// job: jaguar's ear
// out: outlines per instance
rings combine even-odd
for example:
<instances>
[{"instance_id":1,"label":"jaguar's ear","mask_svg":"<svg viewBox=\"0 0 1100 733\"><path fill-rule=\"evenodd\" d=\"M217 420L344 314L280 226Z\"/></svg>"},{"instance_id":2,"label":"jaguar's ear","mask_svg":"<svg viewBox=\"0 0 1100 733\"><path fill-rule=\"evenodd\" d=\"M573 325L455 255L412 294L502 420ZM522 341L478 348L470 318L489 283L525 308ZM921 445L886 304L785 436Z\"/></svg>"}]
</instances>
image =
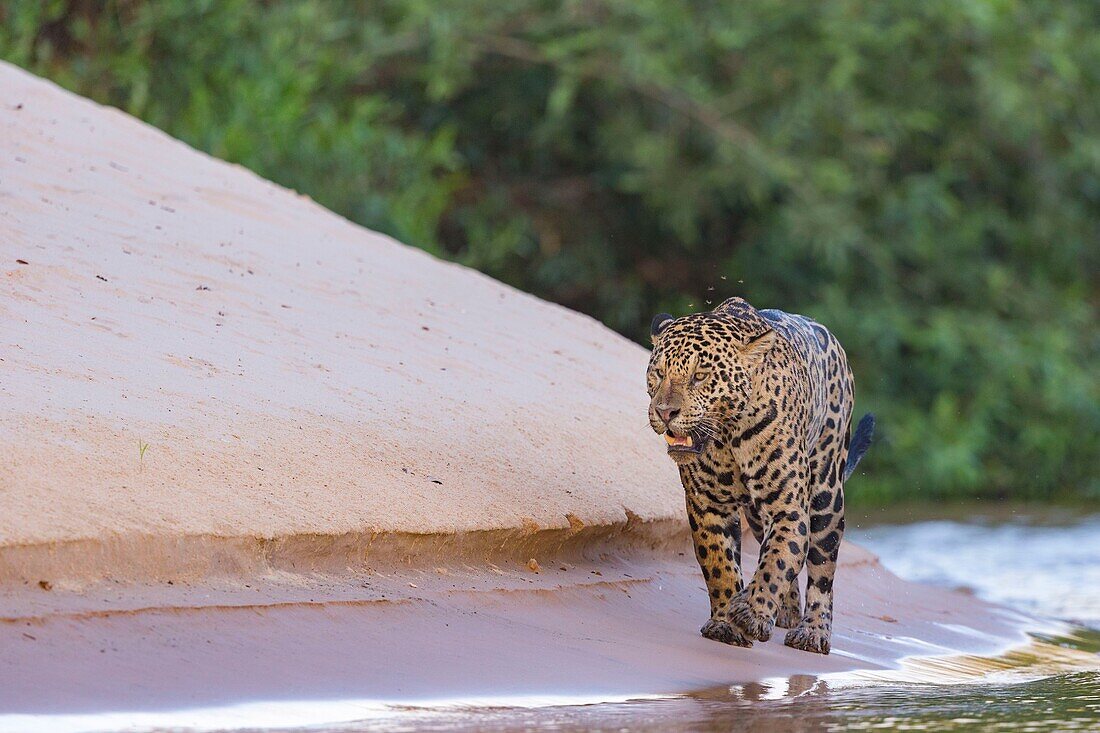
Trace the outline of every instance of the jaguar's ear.
<instances>
[{"instance_id":1,"label":"jaguar's ear","mask_svg":"<svg viewBox=\"0 0 1100 733\"><path fill-rule=\"evenodd\" d=\"M655 342L664 329L675 319L672 315L665 313L660 313L654 317L651 323L651 340Z\"/></svg>"},{"instance_id":2,"label":"jaguar's ear","mask_svg":"<svg viewBox=\"0 0 1100 733\"><path fill-rule=\"evenodd\" d=\"M747 341L741 348L743 353L755 360L762 360L765 354L771 349L775 342L776 334L775 330L769 329Z\"/></svg>"}]
</instances>

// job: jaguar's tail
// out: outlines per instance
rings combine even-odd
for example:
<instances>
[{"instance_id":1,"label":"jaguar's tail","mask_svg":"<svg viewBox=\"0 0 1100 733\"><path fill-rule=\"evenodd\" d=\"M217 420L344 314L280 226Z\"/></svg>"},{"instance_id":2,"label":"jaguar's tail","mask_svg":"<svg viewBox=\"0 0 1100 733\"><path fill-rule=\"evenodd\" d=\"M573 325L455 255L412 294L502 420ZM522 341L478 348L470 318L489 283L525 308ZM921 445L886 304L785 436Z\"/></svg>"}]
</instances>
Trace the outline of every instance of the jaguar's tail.
<instances>
[{"instance_id":1,"label":"jaguar's tail","mask_svg":"<svg viewBox=\"0 0 1100 733\"><path fill-rule=\"evenodd\" d=\"M873 413L868 413L861 418L853 433L848 452L843 478L845 482L854 471L863 456L869 448L872 442L875 425L875 419Z\"/></svg>"}]
</instances>

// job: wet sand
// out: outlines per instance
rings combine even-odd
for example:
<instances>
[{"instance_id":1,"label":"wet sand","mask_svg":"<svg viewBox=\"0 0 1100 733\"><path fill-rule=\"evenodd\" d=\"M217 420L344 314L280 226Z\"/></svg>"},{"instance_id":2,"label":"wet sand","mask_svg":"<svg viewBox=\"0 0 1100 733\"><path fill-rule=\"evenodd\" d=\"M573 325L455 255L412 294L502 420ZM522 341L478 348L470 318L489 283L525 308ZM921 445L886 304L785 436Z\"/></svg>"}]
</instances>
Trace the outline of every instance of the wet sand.
<instances>
[{"instance_id":1,"label":"wet sand","mask_svg":"<svg viewBox=\"0 0 1100 733\"><path fill-rule=\"evenodd\" d=\"M250 579L214 578L198 584L149 585L101 583L74 593L42 590L7 592L0 630L0 712L42 714L173 710L262 701L371 701L384 703L561 696L611 697L674 693L771 678L896 668L904 656L995 652L1026 642L1020 617L966 595L904 583L859 548L846 547L838 577L838 619L831 656L813 655L783 647L780 636L747 650L702 639L697 630L707 616L706 593L683 534L670 534L654 547L627 533L617 542L604 536L596 546L579 543L556 555L528 544L540 568L536 574L520 556L478 560L479 553L436 558L430 565L402 563L355 572L297 574L273 569Z\"/></svg>"}]
</instances>

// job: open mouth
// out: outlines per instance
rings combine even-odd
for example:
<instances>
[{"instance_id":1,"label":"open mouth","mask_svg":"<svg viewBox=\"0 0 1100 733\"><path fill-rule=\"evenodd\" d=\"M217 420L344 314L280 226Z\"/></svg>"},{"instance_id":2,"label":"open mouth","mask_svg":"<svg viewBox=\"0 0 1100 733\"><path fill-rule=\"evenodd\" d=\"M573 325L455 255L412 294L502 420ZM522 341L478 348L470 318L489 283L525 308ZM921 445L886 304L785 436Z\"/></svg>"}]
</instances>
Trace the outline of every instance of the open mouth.
<instances>
[{"instance_id":1,"label":"open mouth","mask_svg":"<svg viewBox=\"0 0 1100 733\"><path fill-rule=\"evenodd\" d=\"M667 431L663 436L668 444L667 450L670 454L675 453L685 453L698 454L701 450L703 446L703 441L695 438L690 434L680 436Z\"/></svg>"}]
</instances>

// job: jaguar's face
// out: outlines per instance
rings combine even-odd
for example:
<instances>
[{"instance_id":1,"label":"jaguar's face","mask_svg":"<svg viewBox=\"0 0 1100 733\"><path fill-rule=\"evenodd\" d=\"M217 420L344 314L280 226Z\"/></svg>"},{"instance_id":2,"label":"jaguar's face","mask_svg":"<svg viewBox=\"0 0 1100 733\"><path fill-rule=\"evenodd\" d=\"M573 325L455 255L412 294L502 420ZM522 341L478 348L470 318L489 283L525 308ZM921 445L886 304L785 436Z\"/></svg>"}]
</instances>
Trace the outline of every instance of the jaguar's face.
<instances>
[{"instance_id":1,"label":"jaguar's face","mask_svg":"<svg viewBox=\"0 0 1100 733\"><path fill-rule=\"evenodd\" d=\"M721 319L709 314L696 314L678 319L660 316L654 320L654 346L647 371L648 391L650 396L649 419L652 429L665 437L668 453L678 464L694 460L727 422L745 409L751 394L751 378L754 364L758 362L757 341L748 349L737 340L734 331Z\"/></svg>"}]
</instances>

